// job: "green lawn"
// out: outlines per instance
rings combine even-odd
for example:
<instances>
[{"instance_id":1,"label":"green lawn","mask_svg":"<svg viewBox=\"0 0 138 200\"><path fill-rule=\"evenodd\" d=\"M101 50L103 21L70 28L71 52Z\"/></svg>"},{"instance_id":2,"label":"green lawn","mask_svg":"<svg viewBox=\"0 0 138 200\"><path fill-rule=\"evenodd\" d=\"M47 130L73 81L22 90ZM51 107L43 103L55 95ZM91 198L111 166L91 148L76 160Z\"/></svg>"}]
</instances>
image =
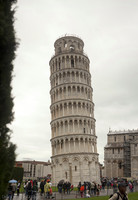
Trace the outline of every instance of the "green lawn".
<instances>
[{"instance_id":1,"label":"green lawn","mask_svg":"<svg viewBox=\"0 0 138 200\"><path fill-rule=\"evenodd\" d=\"M108 200L109 198L109 196L101 196L97 197L85 198L83 198L84 199L86 200L90 199L88 200ZM129 198L129 200L138 200L138 192L134 192L136 193L132 193L128 194ZM79 198L81 199L77 199L78 200L82 200L82 199L82 198ZM74 199L69 199L72 200L76 200Z\"/></svg>"}]
</instances>

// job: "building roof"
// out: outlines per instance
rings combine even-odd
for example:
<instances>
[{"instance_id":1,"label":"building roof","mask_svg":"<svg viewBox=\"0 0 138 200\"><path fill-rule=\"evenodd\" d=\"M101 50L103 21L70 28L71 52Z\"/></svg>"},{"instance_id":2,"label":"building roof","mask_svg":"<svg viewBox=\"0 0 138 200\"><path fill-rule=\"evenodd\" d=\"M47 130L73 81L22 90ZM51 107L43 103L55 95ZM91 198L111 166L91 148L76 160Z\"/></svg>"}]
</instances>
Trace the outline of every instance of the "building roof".
<instances>
[{"instance_id":1,"label":"building roof","mask_svg":"<svg viewBox=\"0 0 138 200\"><path fill-rule=\"evenodd\" d=\"M16 163L21 164L25 163L36 164L40 164L47 165L51 165L50 161L46 162L42 161L38 161L32 160L34 161L27 160L23 160L25 161L16 161Z\"/></svg>"},{"instance_id":2,"label":"building roof","mask_svg":"<svg viewBox=\"0 0 138 200\"><path fill-rule=\"evenodd\" d=\"M112 143L108 144L104 147L107 148L123 148L124 146L124 144L122 143Z\"/></svg>"},{"instance_id":3,"label":"building roof","mask_svg":"<svg viewBox=\"0 0 138 200\"><path fill-rule=\"evenodd\" d=\"M109 130L108 136L109 135L116 134L116 135L121 134L138 134L138 129L133 130L135 129L131 130L127 129L129 130L120 130L118 131L114 130L116 131Z\"/></svg>"}]
</instances>

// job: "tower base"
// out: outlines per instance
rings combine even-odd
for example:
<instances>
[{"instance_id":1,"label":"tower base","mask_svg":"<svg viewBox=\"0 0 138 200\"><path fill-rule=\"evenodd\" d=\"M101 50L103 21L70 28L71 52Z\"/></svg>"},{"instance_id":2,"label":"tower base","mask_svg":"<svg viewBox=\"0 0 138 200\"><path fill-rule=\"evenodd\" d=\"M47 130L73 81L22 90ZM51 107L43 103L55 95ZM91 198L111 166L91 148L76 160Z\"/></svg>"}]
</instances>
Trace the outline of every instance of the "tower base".
<instances>
[{"instance_id":1,"label":"tower base","mask_svg":"<svg viewBox=\"0 0 138 200\"><path fill-rule=\"evenodd\" d=\"M57 185L60 180L68 181L75 186L77 186L79 182L91 182L95 181L96 183L100 183L100 169L98 159L98 154L94 153L83 153L79 154L75 153L77 154L61 154L63 155L54 156L51 158L52 162L52 166L51 164L52 170L52 181L53 185Z\"/></svg>"}]
</instances>

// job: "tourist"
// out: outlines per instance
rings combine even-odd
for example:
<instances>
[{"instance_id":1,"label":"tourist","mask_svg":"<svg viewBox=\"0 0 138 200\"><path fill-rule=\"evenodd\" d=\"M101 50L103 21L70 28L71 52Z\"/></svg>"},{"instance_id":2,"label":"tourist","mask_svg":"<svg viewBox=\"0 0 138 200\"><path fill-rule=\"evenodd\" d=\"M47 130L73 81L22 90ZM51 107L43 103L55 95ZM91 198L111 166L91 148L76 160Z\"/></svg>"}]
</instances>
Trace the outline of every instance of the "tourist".
<instances>
[{"instance_id":1,"label":"tourist","mask_svg":"<svg viewBox=\"0 0 138 200\"><path fill-rule=\"evenodd\" d=\"M117 192L112 195L111 195L109 200L128 200L128 197L126 191L126 183L122 182L123 183L119 183L118 186L119 192Z\"/></svg>"},{"instance_id":2,"label":"tourist","mask_svg":"<svg viewBox=\"0 0 138 200\"><path fill-rule=\"evenodd\" d=\"M12 186L13 185L9 184L8 191L8 200L12 200Z\"/></svg>"},{"instance_id":3,"label":"tourist","mask_svg":"<svg viewBox=\"0 0 138 200\"><path fill-rule=\"evenodd\" d=\"M32 195L32 185L30 180L29 178L27 185L27 199L30 200Z\"/></svg>"},{"instance_id":4,"label":"tourist","mask_svg":"<svg viewBox=\"0 0 138 200\"><path fill-rule=\"evenodd\" d=\"M28 181L25 181L24 184L25 196L27 196L27 187Z\"/></svg>"},{"instance_id":5,"label":"tourist","mask_svg":"<svg viewBox=\"0 0 138 200\"><path fill-rule=\"evenodd\" d=\"M113 193L116 193L117 191L117 182L114 181L113 184Z\"/></svg>"},{"instance_id":6,"label":"tourist","mask_svg":"<svg viewBox=\"0 0 138 200\"><path fill-rule=\"evenodd\" d=\"M90 195L89 190L86 190L86 198L90 198Z\"/></svg>"},{"instance_id":7,"label":"tourist","mask_svg":"<svg viewBox=\"0 0 138 200\"><path fill-rule=\"evenodd\" d=\"M70 191L71 183L69 182L68 181L66 185L67 189L67 194L70 194Z\"/></svg>"},{"instance_id":8,"label":"tourist","mask_svg":"<svg viewBox=\"0 0 138 200\"><path fill-rule=\"evenodd\" d=\"M100 185L98 183L97 188L97 193L96 191L97 196L99 196L100 190Z\"/></svg>"},{"instance_id":9,"label":"tourist","mask_svg":"<svg viewBox=\"0 0 138 200\"><path fill-rule=\"evenodd\" d=\"M133 186L132 182L129 182L129 188L130 192L133 192Z\"/></svg>"},{"instance_id":10,"label":"tourist","mask_svg":"<svg viewBox=\"0 0 138 200\"><path fill-rule=\"evenodd\" d=\"M63 183L60 181L57 186L58 188L58 192L61 193L62 193Z\"/></svg>"},{"instance_id":11,"label":"tourist","mask_svg":"<svg viewBox=\"0 0 138 200\"><path fill-rule=\"evenodd\" d=\"M19 196L21 183L19 182L21 181L18 181L17 186L17 196Z\"/></svg>"},{"instance_id":12,"label":"tourist","mask_svg":"<svg viewBox=\"0 0 138 200\"><path fill-rule=\"evenodd\" d=\"M37 182L38 181L34 180L32 190L32 200L36 200L36 194L38 190Z\"/></svg>"},{"instance_id":13,"label":"tourist","mask_svg":"<svg viewBox=\"0 0 138 200\"><path fill-rule=\"evenodd\" d=\"M97 186L95 182L94 183L94 194L96 197L97 187Z\"/></svg>"},{"instance_id":14,"label":"tourist","mask_svg":"<svg viewBox=\"0 0 138 200\"><path fill-rule=\"evenodd\" d=\"M39 194L42 196L44 192L44 181L42 180L40 184L41 193Z\"/></svg>"},{"instance_id":15,"label":"tourist","mask_svg":"<svg viewBox=\"0 0 138 200\"><path fill-rule=\"evenodd\" d=\"M78 188L78 192L80 192L81 184L81 183L80 181L77 187Z\"/></svg>"},{"instance_id":16,"label":"tourist","mask_svg":"<svg viewBox=\"0 0 138 200\"><path fill-rule=\"evenodd\" d=\"M83 198L84 192L84 186L83 184L80 188L80 193L82 198Z\"/></svg>"},{"instance_id":17,"label":"tourist","mask_svg":"<svg viewBox=\"0 0 138 200\"><path fill-rule=\"evenodd\" d=\"M51 181L47 180L46 184L44 186L45 197L49 199L50 197L50 187L51 189L49 182Z\"/></svg>"},{"instance_id":18,"label":"tourist","mask_svg":"<svg viewBox=\"0 0 138 200\"><path fill-rule=\"evenodd\" d=\"M67 190L67 182L64 182L63 185L63 189L64 195Z\"/></svg>"},{"instance_id":19,"label":"tourist","mask_svg":"<svg viewBox=\"0 0 138 200\"><path fill-rule=\"evenodd\" d=\"M14 198L14 194L16 191L16 183L12 183L11 186L12 184L12 200Z\"/></svg>"},{"instance_id":20,"label":"tourist","mask_svg":"<svg viewBox=\"0 0 138 200\"><path fill-rule=\"evenodd\" d=\"M95 185L93 181L91 184L91 194L94 195L94 191Z\"/></svg>"},{"instance_id":21,"label":"tourist","mask_svg":"<svg viewBox=\"0 0 138 200\"><path fill-rule=\"evenodd\" d=\"M74 187L75 186L71 185L70 191L73 191Z\"/></svg>"},{"instance_id":22,"label":"tourist","mask_svg":"<svg viewBox=\"0 0 138 200\"><path fill-rule=\"evenodd\" d=\"M84 182L84 192L86 195L86 185L87 187L85 180Z\"/></svg>"}]
</instances>

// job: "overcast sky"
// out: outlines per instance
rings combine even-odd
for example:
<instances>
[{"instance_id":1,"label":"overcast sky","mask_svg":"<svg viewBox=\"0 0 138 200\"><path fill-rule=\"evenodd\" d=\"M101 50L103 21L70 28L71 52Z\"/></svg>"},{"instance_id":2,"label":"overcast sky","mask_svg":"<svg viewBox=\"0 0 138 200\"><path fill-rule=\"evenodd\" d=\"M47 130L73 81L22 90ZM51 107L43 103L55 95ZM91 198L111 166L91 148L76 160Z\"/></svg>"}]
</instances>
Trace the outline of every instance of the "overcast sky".
<instances>
[{"instance_id":1,"label":"overcast sky","mask_svg":"<svg viewBox=\"0 0 138 200\"><path fill-rule=\"evenodd\" d=\"M12 124L13 133L12 137L12 141L17 144L17 160L29 159L46 161L50 159L51 153L51 148L50 141L51 135L50 122L51 118L49 109L50 105L50 80L49 82L50 72L49 61L54 52L54 43L57 38L66 34L75 34L82 38L85 44L84 49L90 60L90 69L92 76L92 86L94 90L93 96L94 96L97 139L100 162L103 162L104 154L104 147L107 141L107 135L110 126L111 130L138 129L138 0L18 0L17 6L15 27L17 36L20 40L20 44L17 52L17 56L14 62L14 73L13 88L15 120Z\"/></svg>"}]
</instances>

